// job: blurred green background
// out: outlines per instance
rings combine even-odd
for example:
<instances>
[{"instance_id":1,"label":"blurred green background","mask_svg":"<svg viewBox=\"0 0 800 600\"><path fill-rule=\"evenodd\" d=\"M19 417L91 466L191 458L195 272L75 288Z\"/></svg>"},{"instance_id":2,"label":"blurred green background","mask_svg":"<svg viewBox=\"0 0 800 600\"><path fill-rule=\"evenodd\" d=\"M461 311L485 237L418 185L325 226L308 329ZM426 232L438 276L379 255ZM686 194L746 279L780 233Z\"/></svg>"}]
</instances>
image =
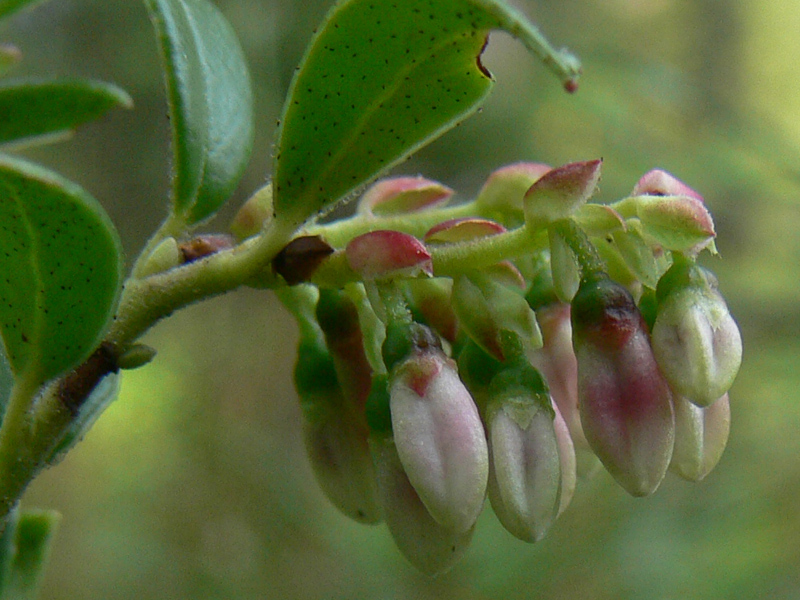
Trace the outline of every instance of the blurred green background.
<instances>
[{"instance_id":1,"label":"blurred green background","mask_svg":"<svg viewBox=\"0 0 800 600\"><path fill-rule=\"evenodd\" d=\"M544 541L532 546L513 539L486 510L467 557L449 573L432 580L413 571L395 549L385 528L352 524L327 504L314 482L302 448L291 375L296 335L292 322L270 294L246 290L187 309L154 329L145 340L160 351L155 363L125 375L122 394L86 438L61 464L40 476L25 497L26 505L56 508L64 514L41 597L48 599L495 599L787 599L800 597L800 277L800 41L800 2L789 0L519 0L519 7L537 21L557 45L567 45L583 59L585 73L579 93L568 97L548 72L507 35L494 34L484 60L497 79L495 91L483 111L396 171L436 177L470 197L493 168L521 159L557 164L602 156L605 160L599 200L609 202L627 193L641 174L654 166L669 170L703 193L716 219L722 259L705 261L716 272L745 338L744 365L731 395L733 426L728 450L716 470L701 484L689 484L670 475L656 494L647 500L630 498L604 473L581 484L573 503ZM164 214L169 178L169 138L164 95L152 33L142 3L127 0L51 0L4 23L0 39L20 45L26 57L16 75L65 75L101 78L121 85L133 96L136 107L85 127L69 142L24 153L78 181L99 198L117 224L129 256L135 253ZM273 128L293 69L312 31L330 5L328 0L217 0L243 41L255 77L258 123L255 156L230 210L211 226L222 230L235 207L270 176Z\"/></svg>"}]
</instances>

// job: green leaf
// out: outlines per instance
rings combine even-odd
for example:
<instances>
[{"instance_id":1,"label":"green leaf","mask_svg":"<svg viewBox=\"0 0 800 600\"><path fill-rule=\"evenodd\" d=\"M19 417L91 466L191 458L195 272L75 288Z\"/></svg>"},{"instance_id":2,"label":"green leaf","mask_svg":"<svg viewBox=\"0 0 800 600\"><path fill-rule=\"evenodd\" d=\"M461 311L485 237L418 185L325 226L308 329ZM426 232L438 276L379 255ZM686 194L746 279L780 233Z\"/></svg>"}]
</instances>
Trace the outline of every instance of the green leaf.
<instances>
[{"instance_id":1,"label":"green leaf","mask_svg":"<svg viewBox=\"0 0 800 600\"><path fill-rule=\"evenodd\" d=\"M315 36L292 83L280 126L274 180L276 213L279 219L297 226L318 211L325 210L473 113L492 87L491 76L479 61L490 30L502 28L517 36L572 88L579 69L573 57L553 51L535 28L510 8L495 0L343 0L335 6Z\"/></svg>"},{"instance_id":2,"label":"green leaf","mask_svg":"<svg viewBox=\"0 0 800 600\"><path fill-rule=\"evenodd\" d=\"M112 224L100 205L77 185L39 167L6 157L0 157L0 329L11 368L17 378L24 376L41 383L80 363L97 346L116 305L122 276L121 245Z\"/></svg>"},{"instance_id":3,"label":"green leaf","mask_svg":"<svg viewBox=\"0 0 800 600\"><path fill-rule=\"evenodd\" d=\"M41 1L42 0L0 0L0 19L5 17L24 8L31 6Z\"/></svg>"},{"instance_id":4,"label":"green leaf","mask_svg":"<svg viewBox=\"0 0 800 600\"><path fill-rule=\"evenodd\" d=\"M14 383L14 379L13 374L2 344L0 344L0 422L2 422L2 418L5 412L11 393Z\"/></svg>"},{"instance_id":5,"label":"green leaf","mask_svg":"<svg viewBox=\"0 0 800 600\"><path fill-rule=\"evenodd\" d=\"M0 600L35 600L48 559L53 537L61 516L55 511L20 511L16 509L7 518L0 545Z\"/></svg>"},{"instance_id":6,"label":"green leaf","mask_svg":"<svg viewBox=\"0 0 800 600\"><path fill-rule=\"evenodd\" d=\"M17 82L0 85L0 143L72 130L82 124L100 117L112 108L119 107L131 108L132 99L121 89L111 84L95 81L69 80L65 81Z\"/></svg>"},{"instance_id":7,"label":"green leaf","mask_svg":"<svg viewBox=\"0 0 800 600\"><path fill-rule=\"evenodd\" d=\"M174 211L185 219L186 224L194 224L212 215L232 194L249 160L253 138L253 116L251 82L244 54L233 29L220 12L208 0L145 0L157 33L164 66L173 136L174 167L173 196Z\"/></svg>"}]
</instances>

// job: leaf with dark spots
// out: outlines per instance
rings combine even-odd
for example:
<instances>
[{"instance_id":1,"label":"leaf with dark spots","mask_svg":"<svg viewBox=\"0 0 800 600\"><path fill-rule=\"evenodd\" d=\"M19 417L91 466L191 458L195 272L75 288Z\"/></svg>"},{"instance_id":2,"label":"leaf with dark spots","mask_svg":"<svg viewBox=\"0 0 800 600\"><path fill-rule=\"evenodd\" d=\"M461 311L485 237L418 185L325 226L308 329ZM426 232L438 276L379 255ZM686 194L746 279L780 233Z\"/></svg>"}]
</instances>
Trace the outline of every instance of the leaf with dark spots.
<instances>
[{"instance_id":1,"label":"leaf with dark spots","mask_svg":"<svg viewBox=\"0 0 800 600\"><path fill-rule=\"evenodd\" d=\"M84 361L98 344L116 305L122 277L121 245L112 224L100 205L81 188L55 174L25 162L4 157L0 161L0 274L0 329L8 362L15 377L27 377L38 383L42 383Z\"/></svg>"},{"instance_id":2,"label":"leaf with dark spots","mask_svg":"<svg viewBox=\"0 0 800 600\"><path fill-rule=\"evenodd\" d=\"M406 0L402 3L389 0L346 0L337 4L314 38L293 81L279 126L274 183L276 217L296 227L318 212L325 211L427 143L452 128L475 111L492 87L492 78L479 60L490 31L503 28L517 37L565 80L577 78L578 64L567 55L553 51L541 35L521 15L498 0Z\"/></svg>"}]
</instances>

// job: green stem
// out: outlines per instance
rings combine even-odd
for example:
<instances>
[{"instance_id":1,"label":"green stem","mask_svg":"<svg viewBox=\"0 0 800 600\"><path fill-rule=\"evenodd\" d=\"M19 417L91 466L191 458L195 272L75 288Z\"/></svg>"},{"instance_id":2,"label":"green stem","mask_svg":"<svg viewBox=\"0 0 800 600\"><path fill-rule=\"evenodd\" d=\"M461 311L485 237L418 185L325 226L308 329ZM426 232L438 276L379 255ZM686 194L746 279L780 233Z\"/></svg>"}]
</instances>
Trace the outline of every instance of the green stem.
<instances>
[{"instance_id":1,"label":"green stem","mask_svg":"<svg viewBox=\"0 0 800 600\"><path fill-rule=\"evenodd\" d=\"M231 250L218 253L196 262L142 279L130 279L125 287L116 316L103 343L119 352L128 347L158 321L176 310L193 302L229 291L245 284L268 266L273 258L291 239L295 229L284 222L275 221L267 231ZM35 475L40 471L52 450L64 434L74 417L60 396L61 378L49 384L34 404L33 399L39 390L40 380L31 376L21 378L13 389L0 430L0 522L4 519Z\"/></svg>"},{"instance_id":2,"label":"green stem","mask_svg":"<svg viewBox=\"0 0 800 600\"><path fill-rule=\"evenodd\" d=\"M596 249L582 229L571 219L564 219L551 225L555 230L564 240L575 255L580 266L581 274L582 279L590 277L599 273L604 273L606 269L605 263L599 255Z\"/></svg>"},{"instance_id":3,"label":"green stem","mask_svg":"<svg viewBox=\"0 0 800 600\"><path fill-rule=\"evenodd\" d=\"M434 276L451 277L496 264L502 261L521 257L532 254L547 247L547 236L544 230L531 229L527 226L522 226L514 230L465 242L428 247L432 259ZM341 287L348 283L360 280L360 276L350 268L344 252L337 252L329 257L313 275L311 282L321 287Z\"/></svg>"},{"instance_id":4,"label":"green stem","mask_svg":"<svg viewBox=\"0 0 800 600\"><path fill-rule=\"evenodd\" d=\"M473 201L458 205L442 208L382 217L360 214L325 225L315 225L302 229L302 235L320 235L329 244L335 248L343 248L351 240L359 235L376 230L390 230L401 231L421 239L431 227L447 220L464 217L475 216L479 209L478 205Z\"/></svg>"},{"instance_id":5,"label":"green stem","mask_svg":"<svg viewBox=\"0 0 800 600\"><path fill-rule=\"evenodd\" d=\"M0 502L0 523L5 521L6 517L17 501L30 480L39 460L36 451L31 445L34 440L30 415L30 409L41 383L39 378L27 373L18 379L12 389L0 429Z\"/></svg>"}]
</instances>

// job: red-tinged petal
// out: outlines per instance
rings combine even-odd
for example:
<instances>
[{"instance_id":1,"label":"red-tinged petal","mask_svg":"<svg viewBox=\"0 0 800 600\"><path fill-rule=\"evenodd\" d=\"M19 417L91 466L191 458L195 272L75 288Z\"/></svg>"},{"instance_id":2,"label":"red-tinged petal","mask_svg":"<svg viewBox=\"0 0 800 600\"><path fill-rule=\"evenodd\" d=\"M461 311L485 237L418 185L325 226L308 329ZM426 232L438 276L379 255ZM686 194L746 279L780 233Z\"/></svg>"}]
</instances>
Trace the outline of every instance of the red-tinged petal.
<instances>
[{"instance_id":1,"label":"red-tinged petal","mask_svg":"<svg viewBox=\"0 0 800 600\"><path fill-rule=\"evenodd\" d=\"M468 241L505 232L506 228L494 221L486 219L468 217L445 221L434 226L425 234L424 239L426 243L452 243Z\"/></svg>"},{"instance_id":2,"label":"red-tinged petal","mask_svg":"<svg viewBox=\"0 0 800 600\"><path fill-rule=\"evenodd\" d=\"M437 206L446 203L453 194L453 190L442 184L422 177L396 177L381 180L372 185L362 196L358 204L358 211L362 213L371 213L381 216L413 212Z\"/></svg>"},{"instance_id":3,"label":"red-tinged petal","mask_svg":"<svg viewBox=\"0 0 800 600\"><path fill-rule=\"evenodd\" d=\"M431 257L423 243L412 235L390 230L378 230L358 236L349 242L345 251L349 266L366 279L388 278L395 276L413 276L423 273L432 276L432 264Z\"/></svg>"},{"instance_id":4,"label":"red-tinged petal","mask_svg":"<svg viewBox=\"0 0 800 600\"><path fill-rule=\"evenodd\" d=\"M642 176L633 189L632 195L676 196L688 196L696 199L702 201L703 197L697 192L686 184L669 173L659 169L654 169Z\"/></svg>"},{"instance_id":5,"label":"red-tinged petal","mask_svg":"<svg viewBox=\"0 0 800 600\"><path fill-rule=\"evenodd\" d=\"M534 223L548 223L571 216L575 211L589 199L594 192L600 177L602 159L572 163L550 170L533 184L524 196L524 208L526 221Z\"/></svg>"}]
</instances>

